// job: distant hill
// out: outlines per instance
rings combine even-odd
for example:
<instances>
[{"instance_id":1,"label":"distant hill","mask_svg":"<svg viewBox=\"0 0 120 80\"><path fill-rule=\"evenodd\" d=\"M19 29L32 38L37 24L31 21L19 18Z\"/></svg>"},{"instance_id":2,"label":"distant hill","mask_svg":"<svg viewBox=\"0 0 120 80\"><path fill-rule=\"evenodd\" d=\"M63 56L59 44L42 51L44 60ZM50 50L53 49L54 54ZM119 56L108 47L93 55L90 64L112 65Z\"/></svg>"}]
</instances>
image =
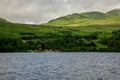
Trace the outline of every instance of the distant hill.
<instances>
[{"instance_id":1,"label":"distant hill","mask_svg":"<svg viewBox=\"0 0 120 80\"><path fill-rule=\"evenodd\" d=\"M44 25L57 26L79 26L94 25L107 25L116 24L120 24L120 9L115 9L113 10L106 12L108 13L96 12L98 11L91 12L81 13L77 13L65 16L58 18L55 19L50 21L46 24Z\"/></svg>"},{"instance_id":2,"label":"distant hill","mask_svg":"<svg viewBox=\"0 0 120 80\"><path fill-rule=\"evenodd\" d=\"M0 18L0 22L6 22L8 21L2 18Z\"/></svg>"},{"instance_id":3,"label":"distant hill","mask_svg":"<svg viewBox=\"0 0 120 80\"><path fill-rule=\"evenodd\" d=\"M112 10L106 13L107 16L110 17L120 17L120 9L115 9L113 10Z\"/></svg>"},{"instance_id":4,"label":"distant hill","mask_svg":"<svg viewBox=\"0 0 120 80\"><path fill-rule=\"evenodd\" d=\"M120 25L120 9L115 9L110 11L109 11L105 13L96 11L90 12L79 13L75 13L70 15L68 15L54 19L48 22L49 23L42 24L40 25L49 26L73 26L71 27L81 26L96 25ZM2 18L0 18L0 23L6 22L4 23L11 23L6 20Z\"/></svg>"}]
</instances>

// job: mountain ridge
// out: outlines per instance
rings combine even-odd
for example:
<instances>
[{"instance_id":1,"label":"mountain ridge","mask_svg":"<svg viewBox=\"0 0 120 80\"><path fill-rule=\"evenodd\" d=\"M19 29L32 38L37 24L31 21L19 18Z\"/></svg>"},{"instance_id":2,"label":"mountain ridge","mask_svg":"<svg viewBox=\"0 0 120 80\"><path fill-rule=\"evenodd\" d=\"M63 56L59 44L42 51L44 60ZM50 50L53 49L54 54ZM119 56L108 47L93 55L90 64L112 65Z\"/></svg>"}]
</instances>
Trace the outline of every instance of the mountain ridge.
<instances>
[{"instance_id":1,"label":"mountain ridge","mask_svg":"<svg viewBox=\"0 0 120 80\"><path fill-rule=\"evenodd\" d=\"M109 11L105 13L97 11L88 12L80 13L73 13L75 14L68 15L54 19L45 24L45 25L56 26L82 26L86 25L84 26L89 25L96 25L101 24L105 25L110 24L120 24L120 20L119 22L120 18L120 9L116 9Z\"/></svg>"}]
</instances>

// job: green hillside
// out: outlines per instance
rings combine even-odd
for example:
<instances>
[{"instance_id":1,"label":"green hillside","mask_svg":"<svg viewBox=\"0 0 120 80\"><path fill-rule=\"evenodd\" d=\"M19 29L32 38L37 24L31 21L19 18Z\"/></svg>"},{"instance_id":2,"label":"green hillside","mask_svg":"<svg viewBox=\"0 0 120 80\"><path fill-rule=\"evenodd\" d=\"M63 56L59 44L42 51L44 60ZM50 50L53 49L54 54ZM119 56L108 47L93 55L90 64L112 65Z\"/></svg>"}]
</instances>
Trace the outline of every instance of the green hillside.
<instances>
[{"instance_id":1,"label":"green hillside","mask_svg":"<svg viewBox=\"0 0 120 80\"><path fill-rule=\"evenodd\" d=\"M66 52L85 52L89 51L94 52L120 52L120 23L119 10L113 10L106 13L96 12L90 12L78 14L77 13L63 17L58 18L54 20L49 21L47 24L36 25L20 24L8 22L6 20L2 19L0 19L0 52L28 52L32 51L37 52L51 51Z\"/></svg>"},{"instance_id":2,"label":"green hillside","mask_svg":"<svg viewBox=\"0 0 120 80\"><path fill-rule=\"evenodd\" d=\"M73 26L73 27L77 26L81 26L94 25L103 25L116 24L120 24L120 9L114 9L116 10L112 10L106 13L98 12L93 12L79 13L74 13L76 14L69 15L55 19L50 21L46 24L43 25L59 26Z\"/></svg>"}]
</instances>

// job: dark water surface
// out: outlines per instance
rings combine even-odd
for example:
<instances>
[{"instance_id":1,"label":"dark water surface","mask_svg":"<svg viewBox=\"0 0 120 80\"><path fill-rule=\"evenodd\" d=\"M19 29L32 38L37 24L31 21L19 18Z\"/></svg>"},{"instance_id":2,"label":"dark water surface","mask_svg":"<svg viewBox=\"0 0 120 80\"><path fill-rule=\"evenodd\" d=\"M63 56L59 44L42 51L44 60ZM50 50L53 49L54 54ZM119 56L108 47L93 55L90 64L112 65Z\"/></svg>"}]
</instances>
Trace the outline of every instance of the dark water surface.
<instances>
[{"instance_id":1,"label":"dark water surface","mask_svg":"<svg viewBox=\"0 0 120 80\"><path fill-rule=\"evenodd\" d=\"M0 80L120 80L120 53L1 53L0 56Z\"/></svg>"}]
</instances>

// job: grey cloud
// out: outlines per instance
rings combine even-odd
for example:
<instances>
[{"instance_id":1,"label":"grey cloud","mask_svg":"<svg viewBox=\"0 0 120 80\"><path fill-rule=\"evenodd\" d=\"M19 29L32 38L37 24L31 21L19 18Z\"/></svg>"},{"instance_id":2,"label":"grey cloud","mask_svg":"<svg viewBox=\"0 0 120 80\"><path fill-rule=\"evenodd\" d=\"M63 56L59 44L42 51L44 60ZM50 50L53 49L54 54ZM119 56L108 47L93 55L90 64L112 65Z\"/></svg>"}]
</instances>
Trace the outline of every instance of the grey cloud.
<instances>
[{"instance_id":1,"label":"grey cloud","mask_svg":"<svg viewBox=\"0 0 120 80\"><path fill-rule=\"evenodd\" d=\"M7 19L10 21L14 22L23 23L39 23L46 22L52 19L69 14L76 13L84 12L89 11L96 11L94 10L101 11L106 11L116 8L120 8L120 0L108 0L110 1L106 0L0 0L0 17Z\"/></svg>"}]
</instances>

